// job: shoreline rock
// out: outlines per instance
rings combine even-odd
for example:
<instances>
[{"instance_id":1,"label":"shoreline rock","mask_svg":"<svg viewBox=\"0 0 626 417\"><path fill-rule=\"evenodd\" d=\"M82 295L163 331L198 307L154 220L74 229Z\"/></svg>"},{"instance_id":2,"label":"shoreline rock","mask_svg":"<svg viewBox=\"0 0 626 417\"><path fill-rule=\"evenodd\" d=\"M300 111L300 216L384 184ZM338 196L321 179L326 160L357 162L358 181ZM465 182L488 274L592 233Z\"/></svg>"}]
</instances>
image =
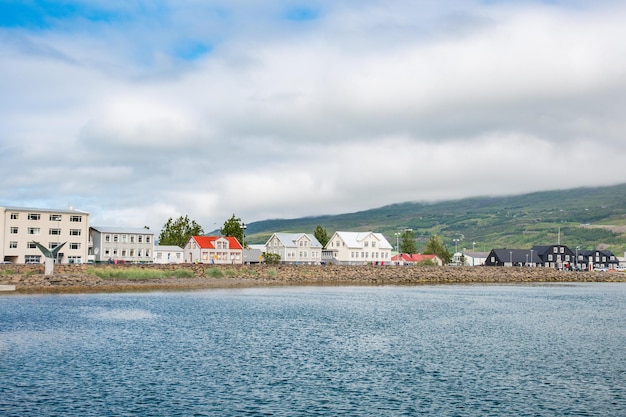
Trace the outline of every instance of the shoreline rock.
<instances>
[{"instance_id":1,"label":"shoreline rock","mask_svg":"<svg viewBox=\"0 0 626 417\"><path fill-rule=\"evenodd\" d=\"M87 293L110 292L198 290L202 289L283 286L345 286L473 284L573 283L578 282L626 282L626 272L579 272L559 271L546 268L502 267L444 267L398 266L273 265L233 265L223 266L195 264L169 265L59 265L55 266L55 275L43 276L43 266L19 265L0 268L0 285L13 285L17 294L40 293ZM192 271L193 277L186 278L110 279L99 278L96 273L99 269L136 269L172 272L183 269Z\"/></svg>"}]
</instances>

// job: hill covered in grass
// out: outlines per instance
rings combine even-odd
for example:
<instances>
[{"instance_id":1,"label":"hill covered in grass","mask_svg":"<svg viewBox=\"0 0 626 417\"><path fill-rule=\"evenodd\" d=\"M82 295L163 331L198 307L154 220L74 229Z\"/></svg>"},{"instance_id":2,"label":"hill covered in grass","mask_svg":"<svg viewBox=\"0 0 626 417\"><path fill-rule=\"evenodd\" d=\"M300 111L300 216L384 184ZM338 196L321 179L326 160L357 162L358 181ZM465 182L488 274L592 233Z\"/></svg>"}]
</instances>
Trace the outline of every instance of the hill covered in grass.
<instances>
[{"instance_id":1,"label":"hill covered in grass","mask_svg":"<svg viewBox=\"0 0 626 417\"><path fill-rule=\"evenodd\" d=\"M312 233L317 225L321 225L331 235L336 231L373 231L383 233L394 246L396 241L395 233L408 229L413 229L420 251L431 235L440 235L450 250L454 250L454 239L461 239L458 245L459 249L486 251L496 248L526 248L531 246L557 243L560 236L560 242L572 248L578 246L582 249L607 248L622 257L626 248L626 183L615 186L558 190L503 197L478 197L432 203L406 202L353 213L289 219L275 219L249 223L246 236L247 243L264 243L273 232L303 232Z\"/></svg>"}]
</instances>

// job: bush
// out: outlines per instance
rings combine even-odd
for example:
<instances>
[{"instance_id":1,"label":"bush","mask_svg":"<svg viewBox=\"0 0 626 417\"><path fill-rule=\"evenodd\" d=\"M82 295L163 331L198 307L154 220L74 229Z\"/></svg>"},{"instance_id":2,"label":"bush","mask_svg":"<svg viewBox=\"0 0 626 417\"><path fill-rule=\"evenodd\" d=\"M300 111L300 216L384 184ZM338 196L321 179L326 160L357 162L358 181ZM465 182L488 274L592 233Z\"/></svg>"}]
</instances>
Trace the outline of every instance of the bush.
<instances>
[{"instance_id":1,"label":"bush","mask_svg":"<svg viewBox=\"0 0 626 417\"><path fill-rule=\"evenodd\" d=\"M210 278L220 278L224 276L224 272L219 268L218 268L212 267L214 268L207 268L204 275Z\"/></svg>"},{"instance_id":2,"label":"bush","mask_svg":"<svg viewBox=\"0 0 626 417\"><path fill-rule=\"evenodd\" d=\"M191 270L185 269L177 269L171 274L176 278L193 278L195 273Z\"/></svg>"}]
</instances>

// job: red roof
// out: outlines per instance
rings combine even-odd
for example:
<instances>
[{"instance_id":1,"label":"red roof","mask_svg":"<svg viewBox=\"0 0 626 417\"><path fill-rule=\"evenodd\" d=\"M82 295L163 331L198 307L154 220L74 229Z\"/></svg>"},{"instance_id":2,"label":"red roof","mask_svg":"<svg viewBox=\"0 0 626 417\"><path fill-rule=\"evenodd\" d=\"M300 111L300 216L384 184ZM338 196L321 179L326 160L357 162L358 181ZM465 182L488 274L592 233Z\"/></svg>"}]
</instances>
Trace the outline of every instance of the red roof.
<instances>
[{"instance_id":1,"label":"red roof","mask_svg":"<svg viewBox=\"0 0 626 417\"><path fill-rule=\"evenodd\" d=\"M196 242L200 248L207 249L216 249L214 244L216 240L221 239L226 239L229 243L229 249L242 249L241 245L235 237L227 236L191 236Z\"/></svg>"},{"instance_id":2,"label":"red roof","mask_svg":"<svg viewBox=\"0 0 626 417\"><path fill-rule=\"evenodd\" d=\"M431 261L436 258L436 254L409 254L401 253L403 254L396 255L391 258L391 261L418 262L427 261Z\"/></svg>"}]
</instances>

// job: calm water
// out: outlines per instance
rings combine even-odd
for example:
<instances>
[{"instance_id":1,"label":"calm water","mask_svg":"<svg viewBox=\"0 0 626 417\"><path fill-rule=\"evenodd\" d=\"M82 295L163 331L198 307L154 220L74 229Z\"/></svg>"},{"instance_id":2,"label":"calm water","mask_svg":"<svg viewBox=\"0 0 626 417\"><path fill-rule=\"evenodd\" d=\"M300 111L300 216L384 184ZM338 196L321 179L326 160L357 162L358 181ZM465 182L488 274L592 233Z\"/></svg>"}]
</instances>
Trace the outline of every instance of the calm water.
<instances>
[{"instance_id":1,"label":"calm water","mask_svg":"<svg viewBox=\"0 0 626 417\"><path fill-rule=\"evenodd\" d=\"M202 292L43 296L0 296L0 416L369 416L626 416L626 284L586 284L564 286L474 286L342 287L216 290Z\"/></svg>"}]
</instances>

